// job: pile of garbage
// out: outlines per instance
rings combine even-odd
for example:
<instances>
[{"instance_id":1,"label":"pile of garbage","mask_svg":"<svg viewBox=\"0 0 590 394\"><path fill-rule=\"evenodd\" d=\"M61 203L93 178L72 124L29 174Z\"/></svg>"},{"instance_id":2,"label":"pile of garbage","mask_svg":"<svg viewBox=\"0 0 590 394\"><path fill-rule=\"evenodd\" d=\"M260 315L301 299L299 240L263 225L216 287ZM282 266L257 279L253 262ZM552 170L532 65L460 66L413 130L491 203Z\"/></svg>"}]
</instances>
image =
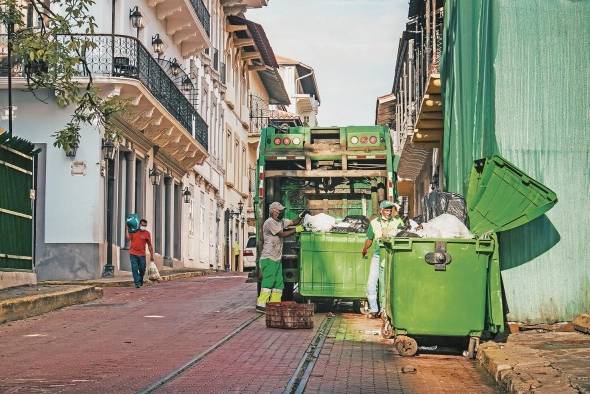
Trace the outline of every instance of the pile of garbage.
<instances>
[{"instance_id":1,"label":"pile of garbage","mask_svg":"<svg viewBox=\"0 0 590 394\"><path fill-rule=\"evenodd\" d=\"M366 217L361 215L351 215L346 217L341 221L339 221L335 218L329 215L322 213L315 215L305 215L303 222L303 226L307 231L318 232L328 232L351 233L366 233L370 223Z\"/></svg>"},{"instance_id":2,"label":"pile of garbage","mask_svg":"<svg viewBox=\"0 0 590 394\"><path fill-rule=\"evenodd\" d=\"M408 220L404 229L399 229L394 236L399 237L444 238L451 238L472 239L474 235L469 229L467 210L465 199L460 194L437 191L433 191L423 198L423 216ZM315 215L304 215L303 226L307 231L316 232L361 233L366 233L370 224L368 218L362 215L350 215L340 221L330 215L323 213Z\"/></svg>"}]
</instances>

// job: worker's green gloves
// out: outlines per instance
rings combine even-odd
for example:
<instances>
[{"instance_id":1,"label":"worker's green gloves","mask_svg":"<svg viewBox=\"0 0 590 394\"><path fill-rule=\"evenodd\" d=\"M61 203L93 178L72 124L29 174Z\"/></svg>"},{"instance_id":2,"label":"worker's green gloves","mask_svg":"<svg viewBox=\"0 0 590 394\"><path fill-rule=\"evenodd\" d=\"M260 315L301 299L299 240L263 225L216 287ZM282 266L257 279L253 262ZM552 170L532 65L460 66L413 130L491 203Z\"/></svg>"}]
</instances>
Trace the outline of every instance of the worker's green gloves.
<instances>
[{"instance_id":1,"label":"worker's green gloves","mask_svg":"<svg viewBox=\"0 0 590 394\"><path fill-rule=\"evenodd\" d=\"M300 233L304 231L304 227L302 225L298 225L295 227L296 233Z\"/></svg>"}]
</instances>

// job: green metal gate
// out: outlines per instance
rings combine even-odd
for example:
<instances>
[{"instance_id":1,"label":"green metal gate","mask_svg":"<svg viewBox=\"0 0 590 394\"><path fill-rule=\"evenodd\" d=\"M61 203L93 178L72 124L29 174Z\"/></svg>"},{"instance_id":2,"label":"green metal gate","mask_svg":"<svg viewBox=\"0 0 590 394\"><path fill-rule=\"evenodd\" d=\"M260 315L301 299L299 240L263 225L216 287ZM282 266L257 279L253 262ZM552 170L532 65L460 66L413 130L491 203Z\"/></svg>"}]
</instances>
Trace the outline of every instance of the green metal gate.
<instances>
[{"instance_id":1,"label":"green metal gate","mask_svg":"<svg viewBox=\"0 0 590 394\"><path fill-rule=\"evenodd\" d=\"M32 144L19 138L9 138L5 135L0 135L0 269L20 269L31 270L33 266L33 201L34 159L35 152Z\"/></svg>"}]
</instances>

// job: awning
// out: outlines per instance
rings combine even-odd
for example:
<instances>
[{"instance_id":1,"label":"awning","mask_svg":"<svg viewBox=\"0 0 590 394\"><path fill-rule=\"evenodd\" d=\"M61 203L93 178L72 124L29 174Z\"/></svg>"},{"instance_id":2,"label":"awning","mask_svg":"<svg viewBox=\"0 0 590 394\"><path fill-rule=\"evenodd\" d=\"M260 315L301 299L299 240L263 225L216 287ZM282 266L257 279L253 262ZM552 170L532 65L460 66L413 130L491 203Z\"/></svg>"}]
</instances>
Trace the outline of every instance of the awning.
<instances>
[{"instance_id":1,"label":"awning","mask_svg":"<svg viewBox=\"0 0 590 394\"><path fill-rule=\"evenodd\" d=\"M318 103L322 103L321 102L319 91L313 68L298 61L280 55L276 57L278 63L283 66L295 66L297 70L298 77L302 77L307 75L308 76L299 80L301 84L304 93L310 95L314 97Z\"/></svg>"}]
</instances>

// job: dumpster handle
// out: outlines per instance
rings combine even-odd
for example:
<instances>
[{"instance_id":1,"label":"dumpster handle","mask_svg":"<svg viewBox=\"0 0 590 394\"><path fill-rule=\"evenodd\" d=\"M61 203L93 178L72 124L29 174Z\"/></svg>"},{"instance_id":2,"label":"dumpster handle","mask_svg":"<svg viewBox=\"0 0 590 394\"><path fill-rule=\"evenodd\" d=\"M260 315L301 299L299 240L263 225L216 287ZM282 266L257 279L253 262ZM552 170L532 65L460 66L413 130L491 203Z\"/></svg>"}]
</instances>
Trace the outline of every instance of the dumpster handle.
<instances>
[{"instance_id":1,"label":"dumpster handle","mask_svg":"<svg viewBox=\"0 0 590 394\"><path fill-rule=\"evenodd\" d=\"M413 240L409 238L393 238L392 249L395 250L408 251L412 250L412 246Z\"/></svg>"}]
</instances>

